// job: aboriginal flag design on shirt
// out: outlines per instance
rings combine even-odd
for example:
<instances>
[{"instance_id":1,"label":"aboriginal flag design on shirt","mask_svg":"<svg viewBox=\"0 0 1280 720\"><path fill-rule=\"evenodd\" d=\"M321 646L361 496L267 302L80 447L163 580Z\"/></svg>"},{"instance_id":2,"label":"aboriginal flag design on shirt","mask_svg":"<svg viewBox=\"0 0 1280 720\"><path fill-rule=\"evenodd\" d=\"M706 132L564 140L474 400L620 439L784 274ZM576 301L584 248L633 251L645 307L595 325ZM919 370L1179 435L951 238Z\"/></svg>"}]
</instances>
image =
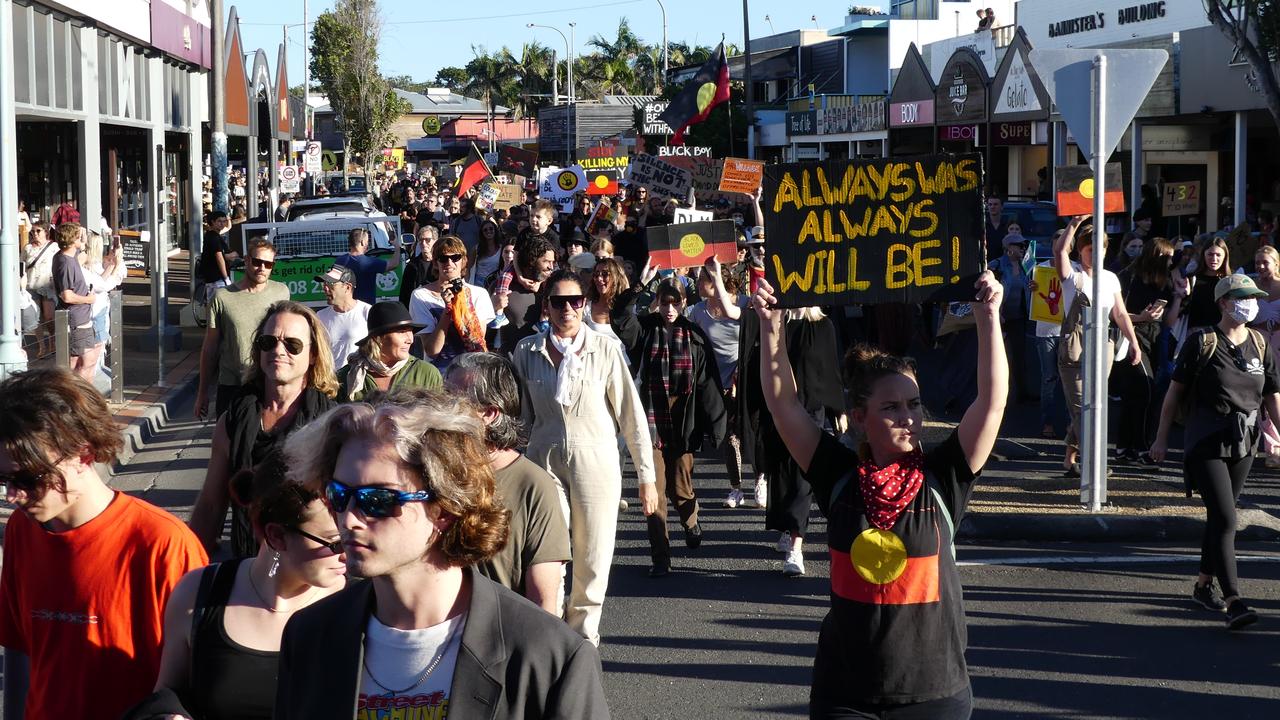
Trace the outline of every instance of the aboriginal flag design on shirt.
<instances>
[{"instance_id":1,"label":"aboriginal flag design on shirt","mask_svg":"<svg viewBox=\"0 0 1280 720\"><path fill-rule=\"evenodd\" d=\"M945 512L958 520L962 514L973 478L954 432L948 440L925 453L926 482L889 531L870 525L856 478L857 455L827 434L821 440L806 475L829 520L829 551L831 563L831 611L823 625L815 664L814 694L825 703L912 703L954 695L967 687L968 679L963 651L967 643L962 595Z\"/></svg>"}]
</instances>

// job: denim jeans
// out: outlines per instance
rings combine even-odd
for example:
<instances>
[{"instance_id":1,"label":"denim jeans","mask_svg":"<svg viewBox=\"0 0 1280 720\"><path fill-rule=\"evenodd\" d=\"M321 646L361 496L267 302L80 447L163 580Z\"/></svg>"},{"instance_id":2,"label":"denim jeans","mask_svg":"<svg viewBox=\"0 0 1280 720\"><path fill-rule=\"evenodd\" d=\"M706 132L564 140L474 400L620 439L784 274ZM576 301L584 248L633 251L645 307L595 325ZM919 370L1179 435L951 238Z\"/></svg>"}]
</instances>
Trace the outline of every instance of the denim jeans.
<instances>
[{"instance_id":1,"label":"denim jeans","mask_svg":"<svg viewBox=\"0 0 1280 720\"><path fill-rule=\"evenodd\" d=\"M1040 421L1042 426L1055 424L1055 419L1058 415L1059 399L1062 393L1057 360L1058 344L1059 340L1058 336L1043 337L1037 336L1035 340L1039 358L1041 383L1040 394Z\"/></svg>"}]
</instances>

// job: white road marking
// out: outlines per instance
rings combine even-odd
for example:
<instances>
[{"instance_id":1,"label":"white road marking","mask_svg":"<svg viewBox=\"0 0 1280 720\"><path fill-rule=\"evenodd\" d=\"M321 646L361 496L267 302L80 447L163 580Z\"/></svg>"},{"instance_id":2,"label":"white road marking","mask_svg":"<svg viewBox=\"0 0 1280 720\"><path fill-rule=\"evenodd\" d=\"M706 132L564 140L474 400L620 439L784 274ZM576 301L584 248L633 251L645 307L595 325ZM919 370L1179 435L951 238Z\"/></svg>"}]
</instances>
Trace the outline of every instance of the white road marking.
<instances>
[{"instance_id":1,"label":"white road marking","mask_svg":"<svg viewBox=\"0 0 1280 720\"><path fill-rule=\"evenodd\" d=\"M958 561L957 566L1029 566L1052 565L1103 564L1138 564L1199 562L1199 554L1166 554L1162 555L1111 555L1043 556L1015 556L999 558L984 558ZM1263 556L1243 555L1236 558L1238 562L1254 561L1259 562L1280 562L1280 556Z\"/></svg>"}]
</instances>

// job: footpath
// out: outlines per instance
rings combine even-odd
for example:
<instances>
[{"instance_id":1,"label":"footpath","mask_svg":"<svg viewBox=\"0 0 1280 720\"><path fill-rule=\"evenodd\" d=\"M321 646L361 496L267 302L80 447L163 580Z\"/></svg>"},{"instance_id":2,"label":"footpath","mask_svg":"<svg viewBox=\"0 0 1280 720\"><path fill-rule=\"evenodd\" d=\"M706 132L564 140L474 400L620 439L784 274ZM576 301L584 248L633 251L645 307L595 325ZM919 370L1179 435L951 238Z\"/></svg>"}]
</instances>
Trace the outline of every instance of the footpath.
<instances>
[{"instance_id":1,"label":"footpath","mask_svg":"<svg viewBox=\"0 0 1280 720\"><path fill-rule=\"evenodd\" d=\"M1158 468L1112 461L1107 504L1098 515L1081 508L1078 480L1062 477L1062 440L1041 439L1038 403L1010 404L996 450L973 494L968 513L958 531L961 538L973 541L1068 541L1089 542L1195 540L1202 534L1204 510L1198 497L1185 497L1178 450L1171 451L1171 460ZM123 329L124 403L110 406L125 435L125 449L112 472L119 472L168 425L177 419L172 414L195 393L203 328L181 327L181 349L165 353L162 383L155 349L143 350L140 340L152 330L149 280L131 277L124 288ZM1239 503L1238 524L1241 539L1280 540L1280 473L1265 468L1258 458ZM942 376L950 359L943 351L917 349L926 407L936 410L926 422L925 443L941 442L959 420L961 410L947 408L938 395L946 390L927 378ZM178 327L181 309L187 305L187 263L184 255L171 259L168 315L170 326ZM31 362L34 367L54 362L48 358ZM720 458L707 455L705 462L718 464ZM1113 402L1112 421L1119 415ZM0 509L0 522L8 514Z\"/></svg>"}]
</instances>

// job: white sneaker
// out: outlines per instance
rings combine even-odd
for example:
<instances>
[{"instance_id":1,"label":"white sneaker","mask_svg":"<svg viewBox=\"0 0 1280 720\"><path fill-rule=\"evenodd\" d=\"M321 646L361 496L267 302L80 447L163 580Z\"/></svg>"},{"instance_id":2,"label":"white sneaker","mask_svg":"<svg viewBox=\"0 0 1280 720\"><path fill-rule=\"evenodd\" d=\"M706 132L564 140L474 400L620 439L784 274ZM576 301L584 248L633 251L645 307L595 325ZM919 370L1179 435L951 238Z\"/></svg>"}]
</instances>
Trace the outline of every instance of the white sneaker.
<instances>
[{"instance_id":1,"label":"white sneaker","mask_svg":"<svg viewBox=\"0 0 1280 720\"><path fill-rule=\"evenodd\" d=\"M792 545L790 533L783 531L780 535L776 545L776 549L778 553L786 554L790 553Z\"/></svg>"},{"instance_id":2,"label":"white sneaker","mask_svg":"<svg viewBox=\"0 0 1280 720\"><path fill-rule=\"evenodd\" d=\"M787 554L783 567L783 575L790 577L801 576L805 574L803 556L801 550L790 550Z\"/></svg>"},{"instance_id":3,"label":"white sneaker","mask_svg":"<svg viewBox=\"0 0 1280 720\"><path fill-rule=\"evenodd\" d=\"M745 503L745 496L740 488L731 488L729 493L724 502L724 507L729 508L737 508Z\"/></svg>"},{"instance_id":4,"label":"white sneaker","mask_svg":"<svg viewBox=\"0 0 1280 720\"><path fill-rule=\"evenodd\" d=\"M762 478L757 478L754 489L754 499L757 507L763 509L767 509L767 496L768 484L766 479Z\"/></svg>"}]
</instances>

